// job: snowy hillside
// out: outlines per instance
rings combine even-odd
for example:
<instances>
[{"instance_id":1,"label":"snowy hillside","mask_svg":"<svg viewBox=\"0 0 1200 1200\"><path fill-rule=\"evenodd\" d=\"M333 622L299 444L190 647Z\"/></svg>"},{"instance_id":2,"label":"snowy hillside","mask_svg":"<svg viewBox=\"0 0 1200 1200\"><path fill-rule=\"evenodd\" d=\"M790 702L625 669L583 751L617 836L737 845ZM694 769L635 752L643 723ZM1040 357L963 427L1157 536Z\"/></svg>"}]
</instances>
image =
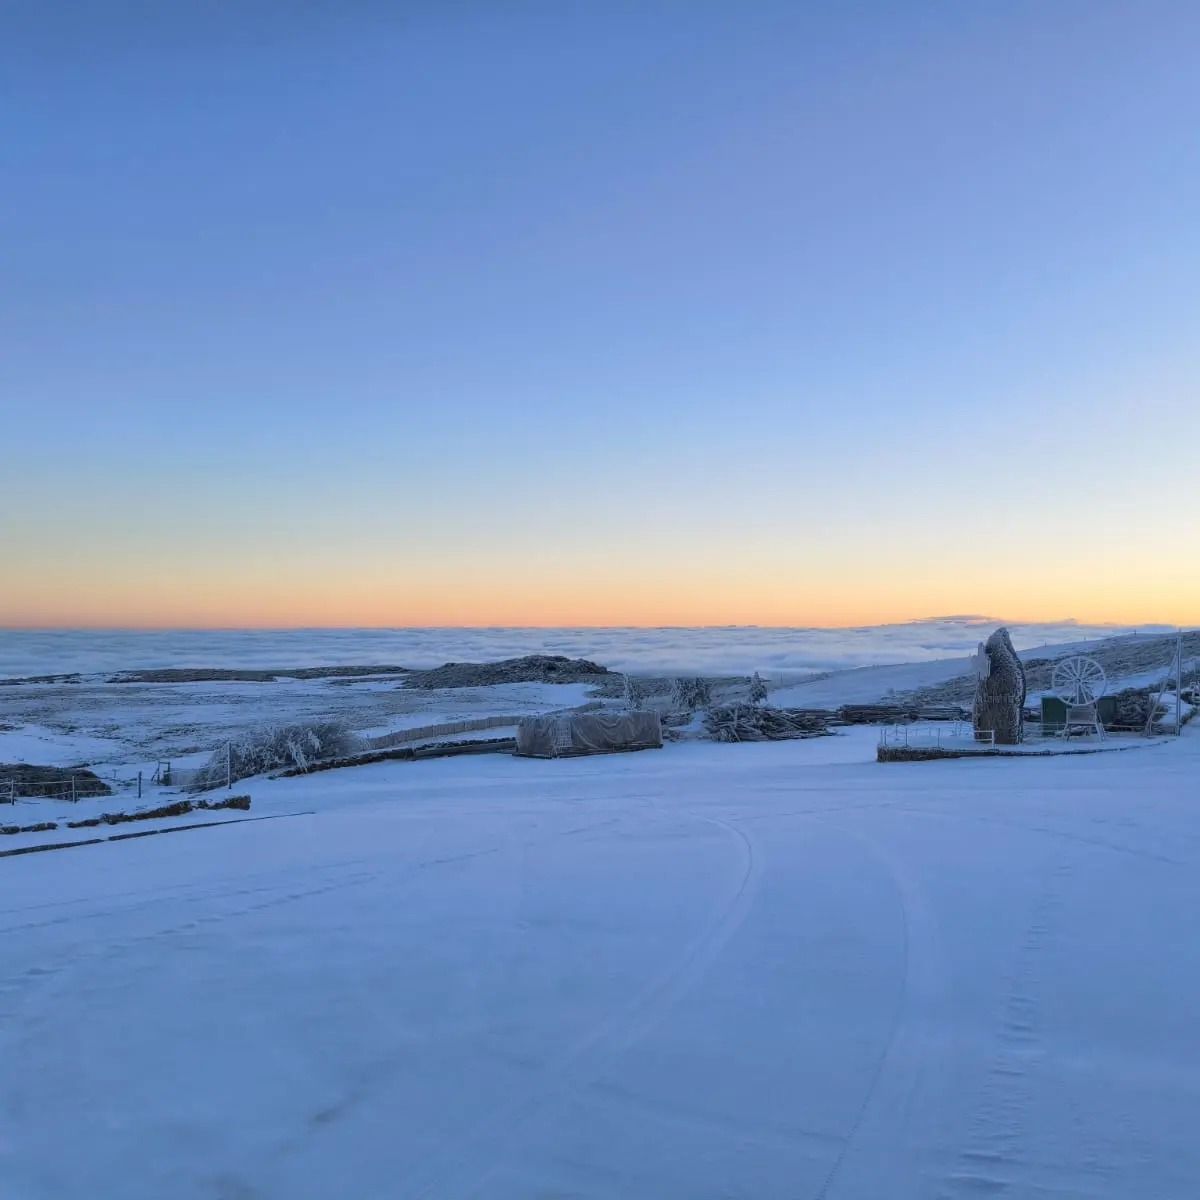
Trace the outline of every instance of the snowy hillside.
<instances>
[{"instance_id":1,"label":"snowy hillside","mask_svg":"<svg viewBox=\"0 0 1200 1200\"><path fill-rule=\"evenodd\" d=\"M804 707L834 707L844 704L866 703L899 697L914 698L922 703L970 703L976 683L969 655L835 672L771 690L773 704ZM1123 687L1145 687L1162 681L1173 659L1176 637L1172 634L1130 632L1101 638L1089 638L1057 644L1018 647L1026 666L1030 699L1049 689L1054 662L1068 655L1086 654L1102 664L1113 691ZM1200 631L1183 634L1184 671L1193 670L1200 662Z\"/></svg>"}]
</instances>

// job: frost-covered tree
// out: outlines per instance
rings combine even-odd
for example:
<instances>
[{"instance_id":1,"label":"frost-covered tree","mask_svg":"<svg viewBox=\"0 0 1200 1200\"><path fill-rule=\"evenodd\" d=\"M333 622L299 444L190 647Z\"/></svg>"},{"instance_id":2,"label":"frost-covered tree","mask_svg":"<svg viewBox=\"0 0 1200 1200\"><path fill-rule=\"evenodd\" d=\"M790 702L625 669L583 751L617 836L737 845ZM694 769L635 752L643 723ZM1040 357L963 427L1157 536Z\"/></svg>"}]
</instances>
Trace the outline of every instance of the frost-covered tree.
<instances>
[{"instance_id":1,"label":"frost-covered tree","mask_svg":"<svg viewBox=\"0 0 1200 1200\"><path fill-rule=\"evenodd\" d=\"M627 672L623 677L623 702L626 709L633 711L640 707L644 698L643 691Z\"/></svg>"},{"instance_id":2,"label":"frost-covered tree","mask_svg":"<svg viewBox=\"0 0 1200 1200\"><path fill-rule=\"evenodd\" d=\"M198 773L191 786L191 790L200 791L230 782L275 770L296 767L303 771L319 760L351 754L360 748L359 739L340 721L333 720L286 726L266 726L247 733L214 752L209 761Z\"/></svg>"},{"instance_id":3,"label":"frost-covered tree","mask_svg":"<svg viewBox=\"0 0 1200 1200\"><path fill-rule=\"evenodd\" d=\"M690 714L708 707L711 703L711 686L708 680L698 677L694 678L680 677L673 680L671 698L671 712L676 713Z\"/></svg>"},{"instance_id":4,"label":"frost-covered tree","mask_svg":"<svg viewBox=\"0 0 1200 1200\"><path fill-rule=\"evenodd\" d=\"M750 680L749 695L750 703L756 705L764 703L768 697L768 691L766 683L762 678L757 670Z\"/></svg>"}]
</instances>

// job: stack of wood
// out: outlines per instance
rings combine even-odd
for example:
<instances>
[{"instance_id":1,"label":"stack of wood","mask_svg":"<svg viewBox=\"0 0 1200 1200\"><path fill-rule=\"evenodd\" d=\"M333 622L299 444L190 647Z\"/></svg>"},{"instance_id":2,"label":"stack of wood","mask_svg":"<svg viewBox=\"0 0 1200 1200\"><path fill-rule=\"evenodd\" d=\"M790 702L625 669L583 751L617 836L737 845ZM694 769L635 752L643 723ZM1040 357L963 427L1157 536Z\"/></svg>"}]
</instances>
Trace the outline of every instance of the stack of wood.
<instances>
[{"instance_id":1,"label":"stack of wood","mask_svg":"<svg viewBox=\"0 0 1200 1200\"><path fill-rule=\"evenodd\" d=\"M916 720L918 716L917 706L890 704L853 704L841 706L838 710L838 716L845 724L863 724L902 723Z\"/></svg>"},{"instance_id":2,"label":"stack of wood","mask_svg":"<svg viewBox=\"0 0 1200 1200\"><path fill-rule=\"evenodd\" d=\"M707 733L714 740L725 742L780 740L830 735L827 716L810 710L776 708L760 705L741 704L710 707L705 716L704 722Z\"/></svg>"},{"instance_id":3,"label":"stack of wood","mask_svg":"<svg viewBox=\"0 0 1200 1200\"><path fill-rule=\"evenodd\" d=\"M969 719L971 715L967 709L959 705L949 704L931 704L921 706L917 711L917 718L922 721L957 721Z\"/></svg>"}]
</instances>

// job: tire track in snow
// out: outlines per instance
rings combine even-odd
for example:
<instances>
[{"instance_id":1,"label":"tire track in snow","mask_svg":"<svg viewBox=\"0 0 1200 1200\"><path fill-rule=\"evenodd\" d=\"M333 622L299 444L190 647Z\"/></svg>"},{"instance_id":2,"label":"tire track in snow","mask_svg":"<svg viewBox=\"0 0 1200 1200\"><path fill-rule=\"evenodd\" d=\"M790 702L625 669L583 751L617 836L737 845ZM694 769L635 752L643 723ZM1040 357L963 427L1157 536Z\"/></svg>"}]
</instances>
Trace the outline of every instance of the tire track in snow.
<instances>
[{"instance_id":1,"label":"tire track in snow","mask_svg":"<svg viewBox=\"0 0 1200 1200\"><path fill-rule=\"evenodd\" d=\"M83 912L45 918L40 921L0 928L0 934L109 916L182 898L195 898L190 894L202 895L215 884L245 883L255 880L275 878L293 871L294 866L210 877L204 884L194 881L161 884L153 887L106 893L102 898L106 902L131 900L129 904L120 904L108 909L89 908ZM95 896L86 895L66 899L0 909L0 916L18 916L46 910L59 910L77 906L91 906L97 901ZM313 865L307 870L314 873L361 865L378 859L362 857Z\"/></svg>"},{"instance_id":2,"label":"tire track in snow","mask_svg":"<svg viewBox=\"0 0 1200 1200\"><path fill-rule=\"evenodd\" d=\"M405 1067L410 1052L404 1046L400 1051L378 1055L367 1068L357 1070L347 1079L341 1095L326 1102L309 1114L301 1131L294 1136L283 1140L275 1149L276 1157L286 1157L296 1153L322 1131L339 1123L356 1110L376 1099ZM614 817L564 829L555 829L535 838L511 838L504 844L482 850L428 859L417 864L412 874L400 884L405 886L417 878L419 871L446 864L472 861L499 853L522 854L550 844L559 838L574 837L617 824L622 818ZM476 973L482 976L500 955L499 949L493 948L485 958L474 963ZM520 879L521 871L512 871L507 875L513 882ZM495 908L497 898L492 894L490 907Z\"/></svg>"},{"instance_id":3,"label":"tire track in snow","mask_svg":"<svg viewBox=\"0 0 1200 1200\"><path fill-rule=\"evenodd\" d=\"M888 1161L887 1195L895 1200L906 1193L923 1200L926 1190L917 1178L908 1179L908 1192L898 1190L906 1184L894 1160L896 1144L911 1147L906 1131L918 1094L933 1083L939 1055L932 1022L925 1013L943 991L946 974L936 921L914 874L886 847L866 834L838 826L811 814L802 814L823 827L857 841L884 870L893 884L901 912L903 935L903 974L900 994L887 1044L880 1056L859 1109L829 1171L812 1200L825 1200L839 1190L838 1185L875 1140L879 1143L880 1159ZM845 1194L857 1196L865 1193L854 1183Z\"/></svg>"},{"instance_id":4,"label":"tire track in snow","mask_svg":"<svg viewBox=\"0 0 1200 1200\"><path fill-rule=\"evenodd\" d=\"M7 935L62 926L69 927L88 921L105 920L115 917L124 917L148 910L161 909L166 905L193 903L230 897L277 893L280 889L279 882L255 887L239 887L215 890L210 886L186 885L187 890L173 896L167 888L160 894L109 908L94 908L84 912L66 914L1 928L0 935ZM295 875L295 870L276 873L282 875ZM64 903L87 903L86 899Z\"/></svg>"},{"instance_id":5,"label":"tire track in snow","mask_svg":"<svg viewBox=\"0 0 1200 1200\"><path fill-rule=\"evenodd\" d=\"M937 1196L941 1200L1000 1194L1015 1186L1021 1195L1043 1188L1028 1177L1030 1165L1022 1155L1032 1081L1044 1054L1041 1033L1041 992L1044 963L1052 950L1062 906L1062 888L1074 868L1071 859L1062 859L1049 873L1034 904L992 1038L994 1046L964 1147L960 1150L957 1165L947 1172Z\"/></svg>"},{"instance_id":6,"label":"tire track in snow","mask_svg":"<svg viewBox=\"0 0 1200 1200\"><path fill-rule=\"evenodd\" d=\"M314 887L296 887L297 880L316 868L300 866L288 870L278 884L249 888L199 890L187 895L148 901L107 911L101 916L121 916L171 905L203 905L253 896L266 896L256 903L234 905L206 912L143 932L104 942L89 941L82 949L78 944L68 948L49 963L36 963L0 981L0 1002L7 1002L0 1014L11 1018L27 1008L34 992L43 991L60 977L87 968L98 961L110 962L142 945L201 930L236 919L344 890L368 885L391 872L378 864L371 870L344 873L341 877ZM429 868L465 861L497 853L501 847L493 846L401 865L395 886L407 886ZM45 922L13 927L13 931L40 928L46 925L72 924L75 918L61 917Z\"/></svg>"},{"instance_id":7,"label":"tire track in snow","mask_svg":"<svg viewBox=\"0 0 1200 1200\"><path fill-rule=\"evenodd\" d=\"M922 815L927 815L946 819L971 821L1026 832L1040 834L1087 847L1098 848L1172 866L1188 866L1187 862L1152 851L1101 838L1092 837L1047 825L1036 825L974 812L945 809L905 808L894 811Z\"/></svg>"},{"instance_id":8,"label":"tire track in snow","mask_svg":"<svg viewBox=\"0 0 1200 1200\"><path fill-rule=\"evenodd\" d=\"M265 896L261 902L241 904L177 921L146 932L106 941L89 940L82 948L77 944L59 952L49 963L38 962L0 980L0 1015L15 1016L26 1006L30 991L46 989L58 976L101 960L109 961L138 946L337 891L367 885L392 872L386 858L354 858L331 864L302 864L235 878L277 880L254 887L213 887L213 883L228 883L235 876L224 876L207 884L188 883L113 894L105 899L132 899L130 903L82 912L65 913L0 928L0 936L56 927L71 927L83 921L130 917L176 905L203 905L255 896ZM497 845L402 864L398 886L406 886L427 869L498 853L501 847ZM577 835L615 823L615 818L560 831L528 843L532 846L563 835ZM339 870L341 875L320 886L296 889L297 878ZM15 915L55 906L88 904L88 898L4 910ZM373 868L356 872L345 869L371 864Z\"/></svg>"},{"instance_id":9,"label":"tire track in snow","mask_svg":"<svg viewBox=\"0 0 1200 1200\"><path fill-rule=\"evenodd\" d=\"M739 847L740 875L738 884L710 923L667 968L655 976L624 1005L613 1011L540 1071L523 1097L489 1113L469 1131L451 1130L439 1148L396 1183L397 1195L416 1197L464 1196L487 1182L502 1164L513 1130L527 1123L569 1088L586 1085L601 1075L608 1061L650 1031L664 1015L706 972L740 928L754 903L759 868L752 842L744 832L726 820L683 811L679 814L714 826L726 832Z\"/></svg>"},{"instance_id":10,"label":"tire track in snow","mask_svg":"<svg viewBox=\"0 0 1200 1200\"><path fill-rule=\"evenodd\" d=\"M252 904L243 904L204 913L141 933L99 943L75 944L50 963L36 963L0 982L0 999L7 1002L2 1014L8 1018L16 1016L35 998L34 993L42 991L65 975L73 975L99 962L110 962L143 945L202 929L234 919L361 885L378 877L378 870L358 873L314 887L296 889L276 888L238 889L168 900L168 904L197 904L267 893L267 898Z\"/></svg>"}]
</instances>

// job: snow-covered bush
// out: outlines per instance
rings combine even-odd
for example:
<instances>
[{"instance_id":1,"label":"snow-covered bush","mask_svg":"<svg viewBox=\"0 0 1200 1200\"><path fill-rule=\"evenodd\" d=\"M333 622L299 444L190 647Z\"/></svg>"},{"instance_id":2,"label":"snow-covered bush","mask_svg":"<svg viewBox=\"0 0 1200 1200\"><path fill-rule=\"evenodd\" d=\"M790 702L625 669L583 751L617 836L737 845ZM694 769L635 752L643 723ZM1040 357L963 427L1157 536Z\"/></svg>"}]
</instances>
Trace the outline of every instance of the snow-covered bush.
<instances>
[{"instance_id":1,"label":"snow-covered bush","mask_svg":"<svg viewBox=\"0 0 1200 1200\"><path fill-rule=\"evenodd\" d=\"M676 678L672 685L670 707L670 712L691 714L710 705L712 700L711 685L708 679L698 678Z\"/></svg>"},{"instance_id":2,"label":"snow-covered bush","mask_svg":"<svg viewBox=\"0 0 1200 1200\"><path fill-rule=\"evenodd\" d=\"M359 738L344 724L336 720L283 726L267 726L248 733L215 751L191 785L191 790L201 791L255 775L286 768L307 769L310 764L324 759L351 754L361 748Z\"/></svg>"},{"instance_id":3,"label":"snow-covered bush","mask_svg":"<svg viewBox=\"0 0 1200 1200\"><path fill-rule=\"evenodd\" d=\"M766 683L756 670L750 681L749 694L750 703L755 705L765 703L768 697L768 691Z\"/></svg>"},{"instance_id":4,"label":"snow-covered bush","mask_svg":"<svg viewBox=\"0 0 1200 1200\"><path fill-rule=\"evenodd\" d=\"M644 706L650 691L650 687L647 681L636 679L627 674L622 676L622 700L625 708L630 711L638 710Z\"/></svg>"},{"instance_id":5,"label":"snow-covered bush","mask_svg":"<svg viewBox=\"0 0 1200 1200\"><path fill-rule=\"evenodd\" d=\"M1142 730L1147 724L1153 699L1148 688L1131 687L1116 693L1114 697L1115 703L1115 713L1114 724L1119 728Z\"/></svg>"}]
</instances>

